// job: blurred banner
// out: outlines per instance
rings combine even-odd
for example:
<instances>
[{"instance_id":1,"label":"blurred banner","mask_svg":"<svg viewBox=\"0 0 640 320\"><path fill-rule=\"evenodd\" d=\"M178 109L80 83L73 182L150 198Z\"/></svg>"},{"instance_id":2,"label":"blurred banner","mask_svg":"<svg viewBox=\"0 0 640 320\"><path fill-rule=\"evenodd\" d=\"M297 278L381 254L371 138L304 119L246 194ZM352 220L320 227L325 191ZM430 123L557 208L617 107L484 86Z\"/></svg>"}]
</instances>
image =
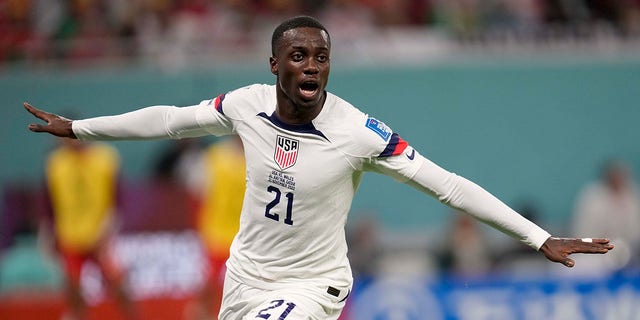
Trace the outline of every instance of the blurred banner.
<instances>
[{"instance_id":1,"label":"blurred banner","mask_svg":"<svg viewBox=\"0 0 640 320\"><path fill-rule=\"evenodd\" d=\"M566 319L575 320L640 319L640 275L617 274L612 276L595 279L556 277L547 277L535 279L510 279L497 276L489 276L467 280L447 278L440 279L390 278L372 278L359 280L354 287L345 319L356 320L454 320L479 320L500 319L537 320L541 319L556 320Z\"/></svg>"},{"instance_id":2,"label":"blurred banner","mask_svg":"<svg viewBox=\"0 0 640 320\"><path fill-rule=\"evenodd\" d=\"M206 263L198 236L194 231L183 231L179 232L149 232L126 235L122 235L116 240L114 248L116 258L128 271L129 287L134 297L138 300L143 300L153 298L187 298L197 293L203 281L206 268ZM106 292L99 271L95 265L88 263L83 269L81 281L85 295L91 301L97 302L102 300Z\"/></svg>"},{"instance_id":3,"label":"blurred banner","mask_svg":"<svg viewBox=\"0 0 640 320\"><path fill-rule=\"evenodd\" d=\"M204 280L206 266L199 238L194 231L181 231L141 232L122 235L115 240L113 248L115 257L128 271L128 286L139 309L141 319L158 320L170 320L191 319L189 306L199 290ZM36 247L32 244L12 251L10 259L0 260L0 285L0 319L15 320L57 320L62 318L66 304L63 298L61 275L56 264L48 263L46 258L40 257ZM90 262L83 266L81 273L81 281L82 293L90 306L87 319L96 320L125 320L117 305L105 286L97 265ZM24 277L32 278L39 275L40 281L25 282Z\"/></svg>"},{"instance_id":4,"label":"blurred banner","mask_svg":"<svg viewBox=\"0 0 640 320\"><path fill-rule=\"evenodd\" d=\"M487 275L469 278L453 277L380 276L357 279L341 320L511 320L609 320L640 320L640 272L628 271L596 276L575 275L571 272L541 274L529 273L521 276ZM115 248L117 257L129 270L130 287L138 301L156 298L183 299L193 295L204 278L205 262L197 235L190 231L177 232L154 232L124 235L117 240ZM89 299L99 302L104 292L100 285L99 273L90 267L85 269L83 282Z\"/></svg>"},{"instance_id":5,"label":"blurred banner","mask_svg":"<svg viewBox=\"0 0 640 320\"><path fill-rule=\"evenodd\" d=\"M626 270L608 275L604 273L592 276L576 276L578 270L567 270L562 273L541 271L512 276L494 274L469 278L438 276L425 277L400 275L357 278L340 320L561 320L640 320L640 270ZM117 239L114 248L117 258L129 271L129 286L140 309L144 319L165 320L189 319L189 303L199 289L205 274L205 262L198 236L192 231L173 232L148 232L123 235ZM48 320L60 319L64 304L60 292L34 288L28 291L15 289L0 295L0 319ZM83 292L91 305L91 319L120 319L116 306L109 298L102 283L100 274L95 266L87 264L82 273Z\"/></svg>"}]
</instances>

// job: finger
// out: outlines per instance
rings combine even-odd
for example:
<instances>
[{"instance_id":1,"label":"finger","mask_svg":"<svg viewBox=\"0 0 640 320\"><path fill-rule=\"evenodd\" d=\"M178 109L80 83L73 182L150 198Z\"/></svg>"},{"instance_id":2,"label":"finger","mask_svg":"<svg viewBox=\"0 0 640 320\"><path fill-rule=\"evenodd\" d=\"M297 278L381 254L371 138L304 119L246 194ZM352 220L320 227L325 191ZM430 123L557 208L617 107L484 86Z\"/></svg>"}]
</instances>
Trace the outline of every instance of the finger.
<instances>
[{"instance_id":1,"label":"finger","mask_svg":"<svg viewBox=\"0 0 640 320\"><path fill-rule=\"evenodd\" d=\"M561 262L565 265L565 266L571 268L575 265L575 261L569 258L568 258Z\"/></svg>"},{"instance_id":2,"label":"finger","mask_svg":"<svg viewBox=\"0 0 640 320\"><path fill-rule=\"evenodd\" d=\"M592 242L594 243L607 244L611 241L610 240L606 238L592 238Z\"/></svg>"},{"instance_id":3,"label":"finger","mask_svg":"<svg viewBox=\"0 0 640 320\"><path fill-rule=\"evenodd\" d=\"M30 124L28 127L29 130L33 132L47 132L46 127L42 125L36 124Z\"/></svg>"},{"instance_id":4,"label":"finger","mask_svg":"<svg viewBox=\"0 0 640 320\"><path fill-rule=\"evenodd\" d=\"M36 117L44 121L48 121L47 117L48 113L45 112L34 107L28 103L24 101L23 105L26 110Z\"/></svg>"},{"instance_id":5,"label":"finger","mask_svg":"<svg viewBox=\"0 0 640 320\"><path fill-rule=\"evenodd\" d=\"M23 106L26 110L34 115L36 115L36 114L38 110L27 102L23 102Z\"/></svg>"},{"instance_id":6,"label":"finger","mask_svg":"<svg viewBox=\"0 0 640 320\"><path fill-rule=\"evenodd\" d=\"M609 250L613 249L613 245L608 244L594 243L578 243L577 245L572 252L573 253L603 254L608 252Z\"/></svg>"},{"instance_id":7,"label":"finger","mask_svg":"<svg viewBox=\"0 0 640 320\"><path fill-rule=\"evenodd\" d=\"M614 246L612 243L609 243L609 239L599 238L601 239L593 239L593 243L599 244L602 248L606 248L608 250L613 250Z\"/></svg>"}]
</instances>

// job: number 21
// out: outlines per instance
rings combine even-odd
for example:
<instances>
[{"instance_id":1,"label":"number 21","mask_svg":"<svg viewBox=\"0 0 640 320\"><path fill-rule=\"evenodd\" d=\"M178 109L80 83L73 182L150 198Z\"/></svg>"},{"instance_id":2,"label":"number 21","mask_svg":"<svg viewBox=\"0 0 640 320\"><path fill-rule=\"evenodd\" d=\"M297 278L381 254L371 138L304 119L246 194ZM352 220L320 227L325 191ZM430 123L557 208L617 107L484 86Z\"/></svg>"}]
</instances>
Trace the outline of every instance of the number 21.
<instances>
[{"instance_id":1,"label":"number 21","mask_svg":"<svg viewBox=\"0 0 640 320\"><path fill-rule=\"evenodd\" d=\"M265 211L265 216L276 221L279 221L279 214L270 212L280 201L281 195L282 193L278 187L272 186L268 186L267 191L271 193L275 193L275 198L271 202L267 204ZM284 218L284 223L288 225L293 225L292 215L293 201L294 196L292 192L288 192L284 195L287 199L286 214L285 220Z\"/></svg>"},{"instance_id":2,"label":"number 21","mask_svg":"<svg viewBox=\"0 0 640 320\"><path fill-rule=\"evenodd\" d=\"M283 305L285 301L281 299L278 300L276 300L270 301L271 305L264 309L260 310L256 316L256 318L269 319L271 315L271 313L266 312L272 309L275 309ZM286 303L287 307L281 314L277 320L284 320L295 307L296 306L293 302L288 302Z\"/></svg>"}]
</instances>

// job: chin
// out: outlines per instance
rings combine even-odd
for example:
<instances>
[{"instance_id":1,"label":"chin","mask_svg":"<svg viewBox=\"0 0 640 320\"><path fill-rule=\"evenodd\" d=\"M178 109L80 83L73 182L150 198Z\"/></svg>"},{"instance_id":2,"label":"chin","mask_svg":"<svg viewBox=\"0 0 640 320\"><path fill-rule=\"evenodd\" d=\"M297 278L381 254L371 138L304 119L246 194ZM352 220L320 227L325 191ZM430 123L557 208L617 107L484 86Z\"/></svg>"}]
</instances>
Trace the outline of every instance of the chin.
<instances>
[{"instance_id":1,"label":"chin","mask_svg":"<svg viewBox=\"0 0 640 320\"><path fill-rule=\"evenodd\" d=\"M319 97L311 100L305 99L299 99L296 104L301 107L310 109L315 107L321 104L322 99Z\"/></svg>"},{"instance_id":2,"label":"chin","mask_svg":"<svg viewBox=\"0 0 640 320\"><path fill-rule=\"evenodd\" d=\"M311 96L299 96L297 101L299 105L304 106L312 107L321 104L324 98L323 91L319 91L319 92Z\"/></svg>"}]
</instances>

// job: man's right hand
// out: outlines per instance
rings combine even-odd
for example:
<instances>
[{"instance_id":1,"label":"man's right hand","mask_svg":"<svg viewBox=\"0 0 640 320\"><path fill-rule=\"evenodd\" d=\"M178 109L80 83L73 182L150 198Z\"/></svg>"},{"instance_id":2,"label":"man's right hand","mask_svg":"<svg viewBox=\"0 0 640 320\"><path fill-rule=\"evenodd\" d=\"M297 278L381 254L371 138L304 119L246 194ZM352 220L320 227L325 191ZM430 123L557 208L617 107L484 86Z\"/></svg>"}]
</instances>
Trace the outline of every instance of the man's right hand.
<instances>
[{"instance_id":1,"label":"man's right hand","mask_svg":"<svg viewBox=\"0 0 640 320\"><path fill-rule=\"evenodd\" d=\"M71 138L75 139L76 137L72 129L72 120L65 118L61 116L43 111L36 108L25 102L23 105L25 109L36 117L46 122L46 125L38 124L29 124L28 129L33 132L46 132L59 137Z\"/></svg>"}]
</instances>

